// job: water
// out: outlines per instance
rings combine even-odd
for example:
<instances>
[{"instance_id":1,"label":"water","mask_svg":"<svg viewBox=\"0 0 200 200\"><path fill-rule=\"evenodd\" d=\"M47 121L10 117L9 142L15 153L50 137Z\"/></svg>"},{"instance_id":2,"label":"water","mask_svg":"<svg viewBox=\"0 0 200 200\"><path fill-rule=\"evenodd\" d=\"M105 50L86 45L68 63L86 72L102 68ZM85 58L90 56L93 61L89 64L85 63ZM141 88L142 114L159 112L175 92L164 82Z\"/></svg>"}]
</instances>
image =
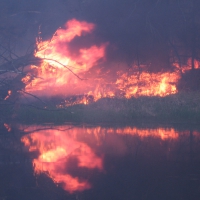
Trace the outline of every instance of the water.
<instances>
[{"instance_id":1,"label":"water","mask_svg":"<svg viewBox=\"0 0 200 200\"><path fill-rule=\"evenodd\" d=\"M9 125L5 125L5 129L0 136L0 200L24 200L41 200L45 199L52 200L68 199L81 200L111 200L115 199L124 200L134 199L139 200L157 200L168 200L200 199L200 129L197 127L167 127L143 125L139 126L105 126L73 125L68 125L59 126L49 125L14 126L10 129Z\"/></svg>"}]
</instances>

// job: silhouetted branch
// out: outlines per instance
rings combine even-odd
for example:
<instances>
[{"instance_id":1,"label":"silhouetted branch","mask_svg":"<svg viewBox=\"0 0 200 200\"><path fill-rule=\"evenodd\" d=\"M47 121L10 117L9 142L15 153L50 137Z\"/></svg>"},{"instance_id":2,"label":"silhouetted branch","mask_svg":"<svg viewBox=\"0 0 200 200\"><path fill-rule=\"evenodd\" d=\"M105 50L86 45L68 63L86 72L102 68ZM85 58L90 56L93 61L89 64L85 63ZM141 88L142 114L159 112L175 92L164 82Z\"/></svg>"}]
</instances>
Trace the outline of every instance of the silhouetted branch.
<instances>
[{"instance_id":1,"label":"silhouetted branch","mask_svg":"<svg viewBox=\"0 0 200 200\"><path fill-rule=\"evenodd\" d=\"M20 91L35 98L45 104L46 104L44 101L35 95L32 94L23 90L18 90Z\"/></svg>"},{"instance_id":2,"label":"silhouetted branch","mask_svg":"<svg viewBox=\"0 0 200 200\"><path fill-rule=\"evenodd\" d=\"M42 59L45 60L53 61L59 64L65 68L66 68L74 75L81 80L87 80L80 77L69 68L68 65L65 65L56 60L52 59L44 58Z\"/></svg>"},{"instance_id":3,"label":"silhouetted branch","mask_svg":"<svg viewBox=\"0 0 200 200\"><path fill-rule=\"evenodd\" d=\"M0 66L0 70L1 70L0 74L3 74L9 72L10 70L12 71L14 67L15 72L17 72L20 67L24 67L30 65L38 65L40 64L42 60L39 58L38 58L31 54L29 54L24 56L23 56L16 59L14 59L5 63L1 65Z\"/></svg>"}]
</instances>

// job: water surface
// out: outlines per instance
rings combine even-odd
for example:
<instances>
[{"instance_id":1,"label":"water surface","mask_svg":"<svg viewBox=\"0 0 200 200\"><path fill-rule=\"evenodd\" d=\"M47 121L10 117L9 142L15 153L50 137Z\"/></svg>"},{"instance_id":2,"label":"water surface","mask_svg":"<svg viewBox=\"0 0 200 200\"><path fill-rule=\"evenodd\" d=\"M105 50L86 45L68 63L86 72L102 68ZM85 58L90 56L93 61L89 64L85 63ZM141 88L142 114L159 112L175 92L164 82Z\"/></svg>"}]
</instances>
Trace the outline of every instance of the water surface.
<instances>
[{"instance_id":1,"label":"water surface","mask_svg":"<svg viewBox=\"0 0 200 200\"><path fill-rule=\"evenodd\" d=\"M200 199L200 132L198 128L188 128L182 127L176 128L170 127L148 126L100 126L78 125L67 125L57 126L51 125L38 125L10 127L5 124L6 130L0 136L1 151L0 156L0 199L35 199L70 199L91 200L95 199L104 200L117 199L121 200L138 199L165 199Z\"/></svg>"}]
</instances>

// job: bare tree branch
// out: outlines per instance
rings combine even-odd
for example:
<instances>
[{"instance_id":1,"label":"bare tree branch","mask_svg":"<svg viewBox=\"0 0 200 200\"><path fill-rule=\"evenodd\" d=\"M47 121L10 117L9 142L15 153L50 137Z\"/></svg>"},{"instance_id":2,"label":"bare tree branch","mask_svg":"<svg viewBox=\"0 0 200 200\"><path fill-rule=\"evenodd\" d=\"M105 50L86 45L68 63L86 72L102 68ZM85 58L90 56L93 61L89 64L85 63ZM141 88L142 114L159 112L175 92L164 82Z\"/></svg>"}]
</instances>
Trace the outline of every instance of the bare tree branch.
<instances>
[{"instance_id":1,"label":"bare tree branch","mask_svg":"<svg viewBox=\"0 0 200 200\"><path fill-rule=\"evenodd\" d=\"M46 60L53 61L59 64L65 68L66 68L74 75L81 80L87 80L80 77L69 68L71 66L65 65L63 64L58 61L53 59L43 58L43 60Z\"/></svg>"},{"instance_id":2,"label":"bare tree branch","mask_svg":"<svg viewBox=\"0 0 200 200\"><path fill-rule=\"evenodd\" d=\"M26 90L18 90L20 91L35 98L45 104L46 104L43 100L38 97L37 96L25 91Z\"/></svg>"}]
</instances>

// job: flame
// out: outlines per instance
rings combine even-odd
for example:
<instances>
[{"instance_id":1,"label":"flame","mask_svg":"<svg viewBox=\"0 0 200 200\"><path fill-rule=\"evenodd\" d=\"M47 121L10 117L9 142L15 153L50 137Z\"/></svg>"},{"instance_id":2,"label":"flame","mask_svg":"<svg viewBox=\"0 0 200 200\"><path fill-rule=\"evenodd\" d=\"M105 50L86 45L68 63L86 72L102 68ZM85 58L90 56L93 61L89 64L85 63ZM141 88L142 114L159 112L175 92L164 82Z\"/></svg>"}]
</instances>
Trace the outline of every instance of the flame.
<instances>
[{"instance_id":1,"label":"flame","mask_svg":"<svg viewBox=\"0 0 200 200\"><path fill-rule=\"evenodd\" d=\"M77 177L71 175L66 171L70 164L69 161L70 158L75 158L77 161L77 167L81 168L82 167L90 169L97 169L102 170L102 159L96 155L93 151L89 146L82 142L77 141L74 139L68 136L61 131L57 130L52 130L47 130L40 131L24 136L21 140L24 144L30 151L39 151L39 157L33 160L34 169L36 173L47 172L48 176L52 178L55 183L62 183L63 188L71 193L78 191L82 191L91 188L91 184L87 180L83 180Z\"/></svg>"},{"instance_id":2,"label":"flame","mask_svg":"<svg viewBox=\"0 0 200 200\"><path fill-rule=\"evenodd\" d=\"M156 73L148 72L147 67L139 67L135 65L130 69L126 71L124 70L126 67L112 74L109 69L104 75L99 67L95 70L94 66L97 65L99 60L105 60L105 51L108 43L104 43L98 46L96 44L86 48L81 47L75 52L71 52L70 45L72 41L76 39L92 33L95 28L95 24L73 19L67 22L64 27L58 29L50 40L44 41L39 37L37 41L37 51L35 52L35 56L43 59L41 66L30 66L35 73L36 78L31 77L29 74L21 80L26 84L25 90L30 93L41 96L45 96L62 95L66 97L75 95L78 97L73 101L68 98L61 104L56 107L63 107L78 104L88 104L101 98L108 97L121 97L128 98L142 96L158 96L163 97L168 95L178 93L177 84L181 76L181 73L184 73L192 67L192 60L189 58L185 66L181 66L177 63L173 63L174 69L169 72L160 72ZM200 67L199 61L195 60L195 69ZM116 77L111 80L109 77ZM84 79L85 76L90 78ZM91 96L93 96L92 102L91 100Z\"/></svg>"},{"instance_id":3,"label":"flame","mask_svg":"<svg viewBox=\"0 0 200 200\"><path fill-rule=\"evenodd\" d=\"M28 84L31 80L31 75L28 73L26 76L21 79L21 80L24 84Z\"/></svg>"},{"instance_id":4,"label":"flame","mask_svg":"<svg viewBox=\"0 0 200 200\"><path fill-rule=\"evenodd\" d=\"M75 56L70 52L69 47L70 42L76 37L81 37L82 35L91 33L94 29L95 25L91 23L77 21L76 19L72 19L66 23L64 29L58 29L51 40L42 42L44 41L39 40L37 44L38 50L34 55L44 60L40 67L32 66L32 69L35 69L37 72L37 77L42 77L33 79L30 83L26 85L26 91L34 93L39 93L43 95L51 95L67 93L73 93L73 87L80 81L77 77L79 74L87 71L95 65L100 59L104 57L105 53L105 49L107 44L102 44L99 46L94 45L88 48L80 48ZM73 75L76 74L76 76Z\"/></svg>"},{"instance_id":5,"label":"flame","mask_svg":"<svg viewBox=\"0 0 200 200\"><path fill-rule=\"evenodd\" d=\"M11 96L12 92L11 90L8 90L8 93L7 96L3 99L6 100Z\"/></svg>"},{"instance_id":6,"label":"flame","mask_svg":"<svg viewBox=\"0 0 200 200\"><path fill-rule=\"evenodd\" d=\"M118 80L117 78L116 84L121 91L123 92L125 97L129 98L133 96L164 96L177 93L176 83L179 78L179 74L175 72L171 73L170 72L160 73L153 73L143 72L139 75L140 77L138 78L138 73L134 73L134 74L128 76L128 74L126 73L121 75L121 76Z\"/></svg>"}]
</instances>

